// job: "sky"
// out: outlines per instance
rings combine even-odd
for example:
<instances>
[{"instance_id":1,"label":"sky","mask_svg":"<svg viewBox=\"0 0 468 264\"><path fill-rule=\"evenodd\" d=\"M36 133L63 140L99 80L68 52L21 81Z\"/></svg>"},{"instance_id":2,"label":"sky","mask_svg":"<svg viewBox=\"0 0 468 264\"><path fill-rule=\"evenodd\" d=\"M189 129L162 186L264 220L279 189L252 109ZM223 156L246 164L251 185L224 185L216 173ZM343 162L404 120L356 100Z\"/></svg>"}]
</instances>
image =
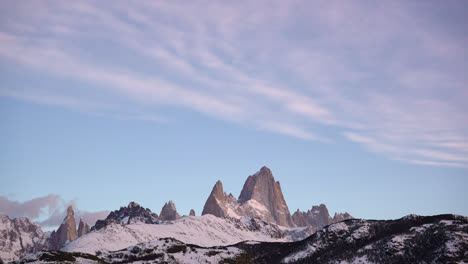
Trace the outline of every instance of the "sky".
<instances>
[{"instance_id":1,"label":"sky","mask_svg":"<svg viewBox=\"0 0 468 264\"><path fill-rule=\"evenodd\" d=\"M467 1L254 1L5 1L0 4L0 211L13 217L28 216L48 229L60 223L65 206L73 203L76 213L92 222L134 200L158 214L166 201L173 200L180 214L187 214L192 207L199 215L216 180L222 180L225 192L238 196L247 177L267 165L280 183L290 211L305 210L321 203L326 204L330 213L347 211L357 218L392 219L412 213L423 215L450 213L468 216L468 34Z\"/></svg>"}]
</instances>

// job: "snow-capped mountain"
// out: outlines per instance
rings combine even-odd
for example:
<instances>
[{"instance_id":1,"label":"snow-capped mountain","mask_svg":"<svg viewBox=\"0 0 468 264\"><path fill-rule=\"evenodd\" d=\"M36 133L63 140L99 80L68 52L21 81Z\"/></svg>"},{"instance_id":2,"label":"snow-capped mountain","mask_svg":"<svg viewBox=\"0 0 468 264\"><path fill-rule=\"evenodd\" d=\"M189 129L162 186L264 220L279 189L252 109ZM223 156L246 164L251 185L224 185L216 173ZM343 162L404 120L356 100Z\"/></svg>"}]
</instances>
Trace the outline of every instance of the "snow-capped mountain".
<instances>
[{"instance_id":1,"label":"snow-capped mountain","mask_svg":"<svg viewBox=\"0 0 468 264\"><path fill-rule=\"evenodd\" d=\"M23 217L11 219L5 215L0 215L0 261L8 262L16 260L24 256L29 253L33 253L42 250L47 249L47 239L49 234L43 232L40 226L34 223L27 218Z\"/></svg>"},{"instance_id":2,"label":"snow-capped mountain","mask_svg":"<svg viewBox=\"0 0 468 264\"><path fill-rule=\"evenodd\" d=\"M140 222L150 224L158 223L158 215L147 208L142 207L138 204L134 202L130 202L127 206L123 206L118 210L110 212L106 219L98 220L92 230L98 230L103 228L107 225L114 223L127 224Z\"/></svg>"},{"instance_id":3,"label":"snow-capped mountain","mask_svg":"<svg viewBox=\"0 0 468 264\"><path fill-rule=\"evenodd\" d=\"M250 217L257 217L267 222L274 223L282 226L291 227L295 226L282 193L280 183L274 179L272 172L266 167L262 167L258 172L248 177L245 183L238 200L231 194L227 195L223 190L222 181L218 181L213 188L211 193L206 202L203 210L202 215L211 214L220 217L228 217L239 218L243 216Z\"/></svg>"},{"instance_id":4,"label":"snow-capped mountain","mask_svg":"<svg viewBox=\"0 0 468 264\"><path fill-rule=\"evenodd\" d=\"M335 213L335 218L331 218L325 205L315 206L306 212L301 212L298 210L291 216L289 209L283 195L279 181L276 182L270 169L264 166L256 173L248 177L244 184L238 200L231 194L225 194L221 180L217 181L208 198L203 209L202 215L211 214L220 217L231 217L235 218L246 217L257 217L265 221L287 227L304 227L308 226L317 229L329 224L352 218L349 213L341 214Z\"/></svg>"},{"instance_id":5,"label":"snow-capped mountain","mask_svg":"<svg viewBox=\"0 0 468 264\"><path fill-rule=\"evenodd\" d=\"M81 252L94 254L99 251L114 251L140 243L148 242L156 239L169 237L174 238L188 244L193 244L206 247L226 245L233 244L248 240L261 241L275 241L280 242L291 241L304 238L312 233L306 228L289 230L263 221L259 219L254 219L245 217L240 219L232 218L221 218L210 215L202 216L185 216L173 221L163 222L159 224L146 224L141 222L129 224L112 223L98 230L95 230L66 245L62 250L70 252Z\"/></svg>"},{"instance_id":6,"label":"snow-capped mountain","mask_svg":"<svg viewBox=\"0 0 468 264\"><path fill-rule=\"evenodd\" d=\"M468 217L451 215L421 216L411 215L397 220L372 220L350 219L327 226L302 241L277 243L248 241L229 246L203 247L185 243L172 238L163 238L127 247L118 251L108 252L100 252L96 255L91 255L80 253L56 252L42 252L28 258L28 263L59 263L65 260L76 263L142 263L142 261L160 263L306 263L448 263L468 263Z\"/></svg>"}]
</instances>

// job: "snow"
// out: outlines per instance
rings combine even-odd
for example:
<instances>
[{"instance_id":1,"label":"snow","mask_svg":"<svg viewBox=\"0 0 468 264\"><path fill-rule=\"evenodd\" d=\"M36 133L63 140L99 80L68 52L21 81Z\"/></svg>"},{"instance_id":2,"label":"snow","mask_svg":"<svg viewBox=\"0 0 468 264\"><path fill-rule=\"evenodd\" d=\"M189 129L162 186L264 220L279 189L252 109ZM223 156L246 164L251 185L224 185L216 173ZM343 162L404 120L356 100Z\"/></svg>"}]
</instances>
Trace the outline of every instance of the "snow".
<instances>
[{"instance_id":1,"label":"snow","mask_svg":"<svg viewBox=\"0 0 468 264\"><path fill-rule=\"evenodd\" d=\"M153 254L159 254L163 255L157 260L160 262L166 262L172 258L179 263L219 263L222 259L233 258L241 252L238 248L230 247L219 249L197 248L187 247L182 251L174 253L167 253L168 249L175 246L185 246L181 242L170 239L159 239L148 242L139 244L135 246L132 246L116 252L104 253L101 257L105 259L112 259L112 261L127 261L118 256L140 254L131 252L137 246L143 251L146 249L151 249ZM149 261L134 261L131 263L146 263ZM125 254L118 254L123 253Z\"/></svg>"},{"instance_id":2,"label":"snow","mask_svg":"<svg viewBox=\"0 0 468 264\"><path fill-rule=\"evenodd\" d=\"M332 232L336 232L342 230L348 231L348 225L343 222L340 222L333 224L328 227L328 230Z\"/></svg>"},{"instance_id":3,"label":"snow","mask_svg":"<svg viewBox=\"0 0 468 264\"><path fill-rule=\"evenodd\" d=\"M313 254L317 249L316 247L310 244L307 244L306 248L300 251L295 252L283 259L283 263L288 263L292 262L297 261Z\"/></svg>"},{"instance_id":4,"label":"snow","mask_svg":"<svg viewBox=\"0 0 468 264\"><path fill-rule=\"evenodd\" d=\"M357 257L352 260L351 262L343 260L340 262L338 263L343 264L369 264L374 262L369 261L366 255L363 256Z\"/></svg>"},{"instance_id":5,"label":"snow","mask_svg":"<svg viewBox=\"0 0 468 264\"><path fill-rule=\"evenodd\" d=\"M350 240L356 240L369 235L369 227L370 227L369 223L365 222L364 225L353 231L350 237L347 238L347 241L350 242L352 241Z\"/></svg>"},{"instance_id":6,"label":"snow","mask_svg":"<svg viewBox=\"0 0 468 264\"><path fill-rule=\"evenodd\" d=\"M451 220L441 220L439 223L447 225L453 225L453 221Z\"/></svg>"},{"instance_id":7,"label":"snow","mask_svg":"<svg viewBox=\"0 0 468 264\"><path fill-rule=\"evenodd\" d=\"M269 213L269 211L265 206L261 204L257 201L253 199L249 200L242 206L248 206L255 210L259 212L264 212Z\"/></svg>"},{"instance_id":8,"label":"snow","mask_svg":"<svg viewBox=\"0 0 468 264\"><path fill-rule=\"evenodd\" d=\"M127 224L129 219L129 216L127 216L123 218L120 222L122 224Z\"/></svg>"},{"instance_id":9,"label":"snow","mask_svg":"<svg viewBox=\"0 0 468 264\"><path fill-rule=\"evenodd\" d=\"M261 241L288 241L287 238L276 239L270 236L265 232L254 232L247 229L247 226L239 226L239 224L224 218L220 218L210 215L205 215L201 216L185 216L172 222L168 222L161 224L147 224L141 223L124 225L112 224L100 230L94 231L66 245L62 250L72 252L83 252L93 254L97 251L112 251L119 250L140 243L155 240L160 238L171 237L188 244L193 244L206 247L225 245L231 245L239 242L248 240Z\"/></svg>"},{"instance_id":10,"label":"snow","mask_svg":"<svg viewBox=\"0 0 468 264\"><path fill-rule=\"evenodd\" d=\"M417 233L425 231L428 228L433 226L433 224L422 224L424 225L412 227L411 226L410 231L419 232Z\"/></svg>"}]
</instances>

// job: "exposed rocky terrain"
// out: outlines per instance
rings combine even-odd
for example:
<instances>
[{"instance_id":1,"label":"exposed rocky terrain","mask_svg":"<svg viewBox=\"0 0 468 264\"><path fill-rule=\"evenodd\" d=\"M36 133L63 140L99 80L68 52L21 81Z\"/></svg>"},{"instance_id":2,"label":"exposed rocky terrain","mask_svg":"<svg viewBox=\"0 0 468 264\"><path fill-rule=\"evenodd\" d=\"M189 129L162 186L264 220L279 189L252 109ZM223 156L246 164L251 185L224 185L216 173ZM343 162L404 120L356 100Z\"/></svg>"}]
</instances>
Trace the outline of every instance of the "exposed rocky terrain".
<instances>
[{"instance_id":1,"label":"exposed rocky terrain","mask_svg":"<svg viewBox=\"0 0 468 264\"><path fill-rule=\"evenodd\" d=\"M169 202L165 203L165 204L162 209L160 215L159 220L164 221L171 221L180 218L180 216L177 211L175 205L171 199Z\"/></svg>"},{"instance_id":2,"label":"exposed rocky terrain","mask_svg":"<svg viewBox=\"0 0 468 264\"><path fill-rule=\"evenodd\" d=\"M194 209L191 209L189 215L190 216L195 216L196 215Z\"/></svg>"},{"instance_id":3,"label":"exposed rocky terrain","mask_svg":"<svg viewBox=\"0 0 468 264\"><path fill-rule=\"evenodd\" d=\"M318 229L330 224L353 218L348 212L343 214L339 213L335 213L334 217L332 219L327 208L323 203L318 206L314 206L309 210L305 212L300 212L299 209L291 216L295 225L299 227L308 226L316 227Z\"/></svg>"},{"instance_id":4,"label":"exposed rocky terrain","mask_svg":"<svg viewBox=\"0 0 468 264\"><path fill-rule=\"evenodd\" d=\"M102 220L98 220L94 226L93 226L92 230L98 230L110 224L115 223L127 224L131 223L140 222L151 224L154 224L158 222L158 215L147 208L142 207L138 204L134 202L130 202L126 207L124 206L117 210L111 212L106 218Z\"/></svg>"},{"instance_id":5,"label":"exposed rocky terrain","mask_svg":"<svg viewBox=\"0 0 468 264\"><path fill-rule=\"evenodd\" d=\"M52 232L50 236L49 243L49 249L57 250L63 247L65 244L78 238L74 213L72 206L70 205L67 209L67 214L65 218L62 223L57 230Z\"/></svg>"},{"instance_id":6,"label":"exposed rocky terrain","mask_svg":"<svg viewBox=\"0 0 468 264\"><path fill-rule=\"evenodd\" d=\"M42 250L47 249L47 239L49 234L43 232L40 226L31 221L27 218L23 217L11 219L5 215L0 215L0 261L8 262L16 260L26 255L26 254L36 252Z\"/></svg>"},{"instance_id":7,"label":"exposed rocky terrain","mask_svg":"<svg viewBox=\"0 0 468 264\"><path fill-rule=\"evenodd\" d=\"M270 169L264 166L256 173L248 177L244 184L238 200L231 193L226 194L223 189L223 185L221 181L217 181L208 198L202 211L202 215L211 214L220 217L232 217L236 218L245 217L256 217L268 222L274 223L286 227L304 227L308 226L317 229L329 224L352 218L352 216L348 213L341 214L335 213L335 219L330 217L327 207L323 204L316 206L306 212L301 212L298 210L291 216L289 209L283 195L279 181L276 182Z\"/></svg>"},{"instance_id":8,"label":"exposed rocky terrain","mask_svg":"<svg viewBox=\"0 0 468 264\"><path fill-rule=\"evenodd\" d=\"M90 228L88 224L84 222L82 218L80 218L80 220L77 233L78 235L78 237L80 237L90 232Z\"/></svg>"}]
</instances>

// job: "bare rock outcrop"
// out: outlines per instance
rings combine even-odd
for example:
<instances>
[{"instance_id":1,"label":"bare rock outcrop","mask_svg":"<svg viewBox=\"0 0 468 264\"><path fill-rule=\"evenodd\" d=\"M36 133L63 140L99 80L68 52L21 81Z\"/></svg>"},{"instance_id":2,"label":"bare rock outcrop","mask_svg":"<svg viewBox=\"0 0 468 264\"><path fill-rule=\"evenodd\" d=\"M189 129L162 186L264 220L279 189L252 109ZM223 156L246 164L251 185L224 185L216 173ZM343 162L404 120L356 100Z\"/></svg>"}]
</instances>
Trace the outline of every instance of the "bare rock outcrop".
<instances>
[{"instance_id":1,"label":"bare rock outcrop","mask_svg":"<svg viewBox=\"0 0 468 264\"><path fill-rule=\"evenodd\" d=\"M78 238L74 213L72 206L70 205L67 209L67 215L60 226L57 231L53 231L50 238L50 249L55 250L62 248L65 244Z\"/></svg>"},{"instance_id":2,"label":"bare rock outcrop","mask_svg":"<svg viewBox=\"0 0 468 264\"><path fill-rule=\"evenodd\" d=\"M190 216L195 216L196 215L194 209L191 209L189 215Z\"/></svg>"},{"instance_id":3,"label":"bare rock outcrop","mask_svg":"<svg viewBox=\"0 0 468 264\"><path fill-rule=\"evenodd\" d=\"M295 226L287 205L284 199L279 182L276 182L270 170L266 167L262 167L257 173L248 177L244 185L238 200L231 194L224 193L222 182L218 181L213 188L205 204L202 215L211 214L220 217L228 217L239 218L244 216L253 218L258 217L264 221L290 227Z\"/></svg>"},{"instance_id":4,"label":"bare rock outcrop","mask_svg":"<svg viewBox=\"0 0 468 264\"><path fill-rule=\"evenodd\" d=\"M40 226L25 217L22 217L11 219L6 215L0 215L0 259L6 263L19 259L30 253L38 252L47 249L47 234L43 232Z\"/></svg>"},{"instance_id":5,"label":"bare rock outcrop","mask_svg":"<svg viewBox=\"0 0 468 264\"><path fill-rule=\"evenodd\" d=\"M87 224L81 217L80 220L77 233L78 233L78 237L82 237L81 236L86 234L90 232L90 228L88 224Z\"/></svg>"},{"instance_id":6,"label":"bare rock outcrop","mask_svg":"<svg viewBox=\"0 0 468 264\"><path fill-rule=\"evenodd\" d=\"M227 195L223 190L222 181L218 180L212 190L203 208L202 215L209 214L214 215L218 217L225 217L229 216L228 213L229 208L237 207L237 201L232 194Z\"/></svg>"},{"instance_id":7,"label":"bare rock outcrop","mask_svg":"<svg viewBox=\"0 0 468 264\"><path fill-rule=\"evenodd\" d=\"M349 219L353 219L355 217L353 217L347 212L343 213L335 213L334 218L333 216L333 221L334 223L342 221Z\"/></svg>"},{"instance_id":8,"label":"bare rock outcrop","mask_svg":"<svg viewBox=\"0 0 468 264\"><path fill-rule=\"evenodd\" d=\"M334 218L330 218L329 212L325 204L321 204L318 206L314 206L309 210L305 212L300 212L299 209L294 213L292 217L294 222L298 227L311 226L319 229L327 225L348 219L354 218L348 213L340 214L342 213L335 213Z\"/></svg>"},{"instance_id":9,"label":"bare rock outcrop","mask_svg":"<svg viewBox=\"0 0 468 264\"><path fill-rule=\"evenodd\" d=\"M239 204L243 205L252 200L254 200L267 209L270 215L265 215L268 222L271 214L271 221L282 226L288 226L290 227L295 226L288 207L282 193L280 182L275 180L270 169L265 166L256 173L248 177L245 183L238 200Z\"/></svg>"},{"instance_id":10,"label":"bare rock outcrop","mask_svg":"<svg viewBox=\"0 0 468 264\"><path fill-rule=\"evenodd\" d=\"M171 221L180 218L180 216L177 211L175 205L171 199L169 202L164 205L161 211L159 219L163 221Z\"/></svg>"},{"instance_id":11,"label":"bare rock outcrop","mask_svg":"<svg viewBox=\"0 0 468 264\"><path fill-rule=\"evenodd\" d=\"M104 227L113 223L126 224L137 223L137 222L149 224L153 224L158 223L158 214L154 213L149 209L141 206L137 203L132 201L127 206L123 206L118 210L113 211L103 220L98 220L94 226L91 230L98 230Z\"/></svg>"}]
</instances>

